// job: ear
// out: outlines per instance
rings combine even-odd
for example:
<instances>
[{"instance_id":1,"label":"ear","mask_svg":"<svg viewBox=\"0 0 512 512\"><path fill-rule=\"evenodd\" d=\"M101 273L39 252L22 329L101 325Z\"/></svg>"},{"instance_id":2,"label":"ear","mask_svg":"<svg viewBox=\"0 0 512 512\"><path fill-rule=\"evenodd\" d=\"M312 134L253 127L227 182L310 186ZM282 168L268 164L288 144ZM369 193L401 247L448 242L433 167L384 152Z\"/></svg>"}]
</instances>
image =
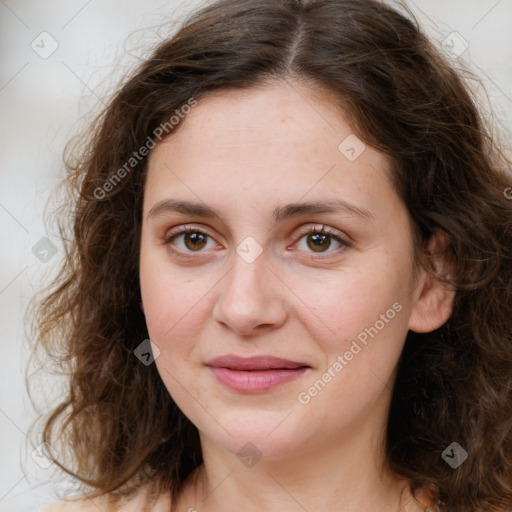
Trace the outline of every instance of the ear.
<instances>
[{"instance_id":1,"label":"ear","mask_svg":"<svg viewBox=\"0 0 512 512\"><path fill-rule=\"evenodd\" d=\"M418 333L424 333L433 331L443 325L451 315L455 291L447 284L443 282L442 277L449 277L451 268L445 252L449 239L443 232L436 232L431 237L427 245L427 257L419 273L417 281L417 287L414 292L413 305L409 322L409 329Z\"/></svg>"}]
</instances>

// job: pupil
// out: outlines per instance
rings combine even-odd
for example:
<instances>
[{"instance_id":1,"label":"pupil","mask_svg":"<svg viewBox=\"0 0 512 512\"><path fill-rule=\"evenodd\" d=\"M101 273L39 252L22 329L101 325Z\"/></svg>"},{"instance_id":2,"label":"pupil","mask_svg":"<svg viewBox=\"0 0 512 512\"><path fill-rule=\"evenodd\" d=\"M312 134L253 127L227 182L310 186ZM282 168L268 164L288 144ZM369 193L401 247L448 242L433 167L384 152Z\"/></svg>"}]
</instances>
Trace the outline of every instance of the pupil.
<instances>
[{"instance_id":1,"label":"pupil","mask_svg":"<svg viewBox=\"0 0 512 512\"><path fill-rule=\"evenodd\" d=\"M196 249L204 247L204 246L206 242L206 237L201 233L196 232L194 233L187 233L185 236L185 242L186 246L190 249ZM191 243L192 247L188 244Z\"/></svg>"},{"instance_id":2,"label":"pupil","mask_svg":"<svg viewBox=\"0 0 512 512\"><path fill-rule=\"evenodd\" d=\"M309 236L310 240L312 240L313 244L312 246L308 244L313 251L317 252L321 252L322 249L324 249L328 248L330 244L329 243L324 247L323 245L328 238L330 236L325 234L319 233L317 233Z\"/></svg>"}]
</instances>

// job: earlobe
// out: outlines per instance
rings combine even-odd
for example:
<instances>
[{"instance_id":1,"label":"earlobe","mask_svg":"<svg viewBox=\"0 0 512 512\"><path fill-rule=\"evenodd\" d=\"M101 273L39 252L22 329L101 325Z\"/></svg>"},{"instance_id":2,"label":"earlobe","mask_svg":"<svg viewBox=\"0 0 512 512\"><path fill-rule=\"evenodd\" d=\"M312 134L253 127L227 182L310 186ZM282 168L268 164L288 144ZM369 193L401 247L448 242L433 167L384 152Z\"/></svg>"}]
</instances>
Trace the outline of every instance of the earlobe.
<instances>
[{"instance_id":1,"label":"earlobe","mask_svg":"<svg viewBox=\"0 0 512 512\"><path fill-rule=\"evenodd\" d=\"M445 252L449 241L445 234L438 232L430 238L427 248L427 260L421 273L408 326L410 330L419 333L431 332L442 326L449 318L452 312L455 292L449 284L442 279L450 275L450 263Z\"/></svg>"}]
</instances>

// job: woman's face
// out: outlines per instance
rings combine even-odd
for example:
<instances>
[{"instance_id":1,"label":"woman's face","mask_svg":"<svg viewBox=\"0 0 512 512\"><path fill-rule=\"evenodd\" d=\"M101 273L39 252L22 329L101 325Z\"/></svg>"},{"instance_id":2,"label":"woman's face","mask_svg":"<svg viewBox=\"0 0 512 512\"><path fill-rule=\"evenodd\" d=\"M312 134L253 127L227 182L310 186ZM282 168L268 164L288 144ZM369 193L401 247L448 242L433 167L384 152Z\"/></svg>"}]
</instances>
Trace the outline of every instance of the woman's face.
<instances>
[{"instance_id":1,"label":"woman's face","mask_svg":"<svg viewBox=\"0 0 512 512\"><path fill-rule=\"evenodd\" d=\"M150 339L161 351L155 362L162 379L173 399L209 442L234 453L253 449L272 459L307 450L314 451L343 439L355 439L360 432L384 428L395 369L408 329L421 324L417 307L421 291L421 279L413 273L410 216L390 183L387 159L372 148L363 146L328 95L296 82L280 81L255 90L223 91L202 99L187 116L179 130L157 146L150 155L144 198L140 264L140 284ZM323 226L326 233L309 233Z\"/></svg>"}]
</instances>

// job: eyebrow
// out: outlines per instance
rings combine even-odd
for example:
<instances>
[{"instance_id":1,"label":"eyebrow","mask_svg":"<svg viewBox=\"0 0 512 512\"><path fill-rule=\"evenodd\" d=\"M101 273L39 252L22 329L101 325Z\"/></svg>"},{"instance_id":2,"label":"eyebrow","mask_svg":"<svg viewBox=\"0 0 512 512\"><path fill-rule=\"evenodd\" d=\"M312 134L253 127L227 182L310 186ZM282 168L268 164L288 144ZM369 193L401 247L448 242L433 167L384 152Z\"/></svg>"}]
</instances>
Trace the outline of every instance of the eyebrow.
<instances>
[{"instance_id":1,"label":"eyebrow","mask_svg":"<svg viewBox=\"0 0 512 512\"><path fill-rule=\"evenodd\" d=\"M359 207L341 199L325 201L292 203L275 209L272 216L274 223L287 219L311 214L330 213L343 213L369 220L375 220L374 214L366 208ZM155 204L150 210L148 214L148 219L168 213L178 213L207 218L213 218L225 223L220 213L216 210L203 203L182 200L166 199Z\"/></svg>"}]
</instances>

